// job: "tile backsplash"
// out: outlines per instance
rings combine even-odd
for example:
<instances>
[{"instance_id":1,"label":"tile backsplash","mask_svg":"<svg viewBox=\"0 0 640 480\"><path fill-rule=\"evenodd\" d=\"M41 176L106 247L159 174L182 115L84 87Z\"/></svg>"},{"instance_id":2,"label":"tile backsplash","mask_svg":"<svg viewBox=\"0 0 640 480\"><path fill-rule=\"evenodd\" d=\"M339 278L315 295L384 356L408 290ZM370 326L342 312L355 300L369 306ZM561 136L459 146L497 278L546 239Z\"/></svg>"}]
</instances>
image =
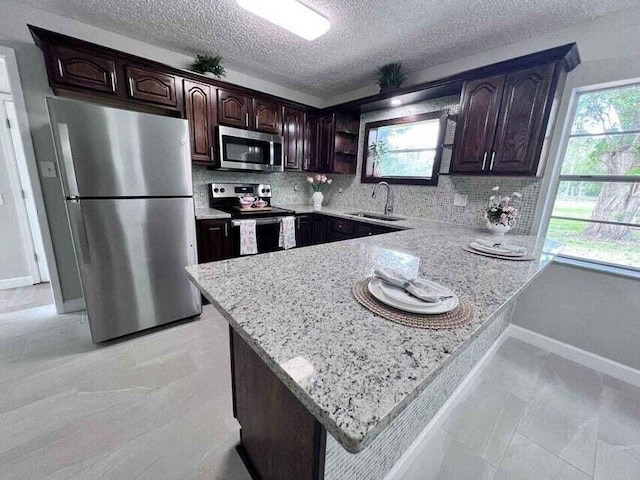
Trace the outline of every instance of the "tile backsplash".
<instances>
[{"instance_id":1,"label":"tile backsplash","mask_svg":"<svg viewBox=\"0 0 640 480\"><path fill-rule=\"evenodd\" d=\"M446 222L477 226L483 225L482 216L493 186L499 185L503 193L519 192L524 195L520 207L520 219L514 231L518 233L530 233L541 184L541 178L458 176L448 175L452 151L451 147L444 147L438 186L423 186L393 185L396 214L420 217ZM442 98L390 109L366 113L361 116L357 175L330 175L334 182L325 192L325 205L341 209L366 210L382 212L385 200L384 190L376 199L372 199L373 184L362 184L360 180L361 165L364 148L364 126L369 122L446 109L452 114L458 112L459 96ZM306 182L307 172L289 172L268 174L207 170L204 166L193 165L194 196L197 207L208 206L209 201L207 184L214 182L230 182L269 183L273 186L274 204L309 204L312 191ZM445 134L445 144L453 143L455 123L449 120ZM469 196L465 207L453 206L455 193Z\"/></svg>"}]
</instances>

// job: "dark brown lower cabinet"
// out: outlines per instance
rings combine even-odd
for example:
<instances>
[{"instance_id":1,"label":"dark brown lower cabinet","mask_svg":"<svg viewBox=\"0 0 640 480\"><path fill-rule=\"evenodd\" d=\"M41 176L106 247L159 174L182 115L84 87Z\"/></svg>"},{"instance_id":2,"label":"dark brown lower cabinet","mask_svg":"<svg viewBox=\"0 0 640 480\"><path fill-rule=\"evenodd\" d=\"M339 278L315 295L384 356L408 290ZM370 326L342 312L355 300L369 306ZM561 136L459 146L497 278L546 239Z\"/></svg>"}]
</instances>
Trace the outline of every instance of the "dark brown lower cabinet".
<instances>
[{"instance_id":1,"label":"dark brown lower cabinet","mask_svg":"<svg viewBox=\"0 0 640 480\"><path fill-rule=\"evenodd\" d=\"M313 244L313 221L311 215L303 215L296 218L296 246L301 247L308 246Z\"/></svg>"},{"instance_id":2,"label":"dark brown lower cabinet","mask_svg":"<svg viewBox=\"0 0 640 480\"><path fill-rule=\"evenodd\" d=\"M227 259L230 255L230 231L229 221L225 220L198 220L196 224L198 251L198 263L204 263Z\"/></svg>"},{"instance_id":3,"label":"dark brown lower cabinet","mask_svg":"<svg viewBox=\"0 0 640 480\"><path fill-rule=\"evenodd\" d=\"M315 245L325 243L327 242L327 217L320 215L312 215L312 243Z\"/></svg>"},{"instance_id":4,"label":"dark brown lower cabinet","mask_svg":"<svg viewBox=\"0 0 640 480\"><path fill-rule=\"evenodd\" d=\"M354 237L361 237L377 235L391 232L396 231L396 229L380 225L376 225L359 222L355 222L354 231Z\"/></svg>"},{"instance_id":5,"label":"dark brown lower cabinet","mask_svg":"<svg viewBox=\"0 0 640 480\"><path fill-rule=\"evenodd\" d=\"M324 478L324 467L326 432L321 425L241 337L230 326L230 343L233 401L233 412L241 427L240 433L241 441L237 449L253 478L263 480L319 480Z\"/></svg>"}]
</instances>

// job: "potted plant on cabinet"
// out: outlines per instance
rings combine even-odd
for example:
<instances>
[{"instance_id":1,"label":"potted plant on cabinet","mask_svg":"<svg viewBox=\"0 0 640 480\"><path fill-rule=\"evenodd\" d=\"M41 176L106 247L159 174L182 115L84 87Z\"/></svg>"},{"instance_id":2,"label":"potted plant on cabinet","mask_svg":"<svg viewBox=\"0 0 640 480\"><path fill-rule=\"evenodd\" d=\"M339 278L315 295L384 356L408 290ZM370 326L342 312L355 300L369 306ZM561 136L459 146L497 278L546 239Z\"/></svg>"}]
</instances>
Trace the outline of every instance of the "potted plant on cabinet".
<instances>
[{"instance_id":1,"label":"potted plant on cabinet","mask_svg":"<svg viewBox=\"0 0 640 480\"><path fill-rule=\"evenodd\" d=\"M377 68L377 78L378 84L382 93L394 90L400 87L405 80L406 76L403 69L402 62L396 62L394 63L390 63Z\"/></svg>"},{"instance_id":2,"label":"potted plant on cabinet","mask_svg":"<svg viewBox=\"0 0 640 480\"><path fill-rule=\"evenodd\" d=\"M226 77L226 72L224 68L221 64L222 60L222 57L218 55L214 56L204 55L197 55L197 56L191 67L194 72L203 74L206 73L211 73L218 78Z\"/></svg>"}]
</instances>

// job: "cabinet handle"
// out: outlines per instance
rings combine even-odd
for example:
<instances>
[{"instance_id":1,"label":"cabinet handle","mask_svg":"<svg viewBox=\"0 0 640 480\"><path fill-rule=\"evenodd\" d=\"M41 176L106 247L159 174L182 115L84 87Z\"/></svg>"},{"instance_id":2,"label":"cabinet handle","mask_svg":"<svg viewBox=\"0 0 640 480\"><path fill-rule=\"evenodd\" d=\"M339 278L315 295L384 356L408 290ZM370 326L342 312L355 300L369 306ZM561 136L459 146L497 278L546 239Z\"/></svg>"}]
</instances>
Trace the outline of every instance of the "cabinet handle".
<instances>
[{"instance_id":1,"label":"cabinet handle","mask_svg":"<svg viewBox=\"0 0 640 480\"><path fill-rule=\"evenodd\" d=\"M224 231L225 237L228 237L228 223L225 223L224 226Z\"/></svg>"},{"instance_id":2,"label":"cabinet handle","mask_svg":"<svg viewBox=\"0 0 640 480\"><path fill-rule=\"evenodd\" d=\"M129 77L129 91L131 96L133 97L134 95L135 90L134 83L134 79L131 77Z\"/></svg>"},{"instance_id":3,"label":"cabinet handle","mask_svg":"<svg viewBox=\"0 0 640 480\"><path fill-rule=\"evenodd\" d=\"M492 154L490 164L489 170L492 170L494 165L495 155L495 150Z\"/></svg>"},{"instance_id":4,"label":"cabinet handle","mask_svg":"<svg viewBox=\"0 0 640 480\"><path fill-rule=\"evenodd\" d=\"M211 146L210 149L210 160L213 161L215 159L215 155L214 146Z\"/></svg>"},{"instance_id":5,"label":"cabinet handle","mask_svg":"<svg viewBox=\"0 0 640 480\"><path fill-rule=\"evenodd\" d=\"M257 129L259 125L259 116L257 113L255 116L255 123L254 127Z\"/></svg>"},{"instance_id":6,"label":"cabinet handle","mask_svg":"<svg viewBox=\"0 0 640 480\"><path fill-rule=\"evenodd\" d=\"M487 152L485 152L483 156L482 166L482 170L484 171L486 166L487 154Z\"/></svg>"},{"instance_id":7,"label":"cabinet handle","mask_svg":"<svg viewBox=\"0 0 640 480\"><path fill-rule=\"evenodd\" d=\"M249 115L247 112L245 115L245 126L248 127L249 125Z\"/></svg>"}]
</instances>

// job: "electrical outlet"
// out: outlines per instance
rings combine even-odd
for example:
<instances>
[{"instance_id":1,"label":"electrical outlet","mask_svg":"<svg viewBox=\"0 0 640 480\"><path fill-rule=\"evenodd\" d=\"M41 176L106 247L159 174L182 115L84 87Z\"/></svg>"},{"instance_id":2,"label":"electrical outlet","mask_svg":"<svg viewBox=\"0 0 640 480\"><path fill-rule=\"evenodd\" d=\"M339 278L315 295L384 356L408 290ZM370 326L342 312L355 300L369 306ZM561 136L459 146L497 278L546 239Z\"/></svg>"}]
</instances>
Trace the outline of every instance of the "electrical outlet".
<instances>
[{"instance_id":1,"label":"electrical outlet","mask_svg":"<svg viewBox=\"0 0 640 480\"><path fill-rule=\"evenodd\" d=\"M464 194L454 194L454 199L453 204L454 206L463 207L467 206L468 200L468 195Z\"/></svg>"},{"instance_id":2,"label":"electrical outlet","mask_svg":"<svg viewBox=\"0 0 640 480\"><path fill-rule=\"evenodd\" d=\"M296 184L294 184L294 191L296 191L297 193L298 189L298 185Z\"/></svg>"},{"instance_id":3,"label":"electrical outlet","mask_svg":"<svg viewBox=\"0 0 640 480\"><path fill-rule=\"evenodd\" d=\"M54 162L42 162L40 163L41 173L43 178L56 178L57 176L56 168Z\"/></svg>"},{"instance_id":4,"label":"electrical outlet","mask_svg":"<svg viewBox=\"0 0 640 480\"><path fill-rule=\"evenodd\" d=\"M344 187L340 186L338 191L339 193L343 193L343 188Z\"/></svg>"}]
</instances>

